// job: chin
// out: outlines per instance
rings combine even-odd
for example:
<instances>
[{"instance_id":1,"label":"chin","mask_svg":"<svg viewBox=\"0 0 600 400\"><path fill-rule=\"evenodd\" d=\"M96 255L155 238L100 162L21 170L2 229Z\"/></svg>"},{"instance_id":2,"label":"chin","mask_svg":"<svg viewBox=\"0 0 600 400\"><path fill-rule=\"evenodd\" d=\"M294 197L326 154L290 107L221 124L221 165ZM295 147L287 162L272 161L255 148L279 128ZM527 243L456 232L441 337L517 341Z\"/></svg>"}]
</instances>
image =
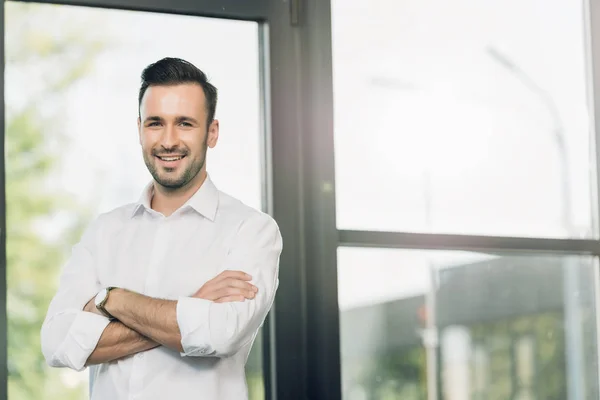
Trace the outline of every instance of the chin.
<instances>
[{"instance_id":1,"label":"chin","mask_svg":"<svg viewBox=\"0 0 600 400\"><path fill-rule=\"evenodd\" d=\"M182 180L161 180L157 182L162 186L169 189L179 189L183 187L188 183Z\"/></svg>"},{"instance_id":2,"label":"chin","mask_svg":"<svg viewBox=\"0 0 600 400\"><path fill-rule=\"evenodd\" d=\"M173 189L177 189L184 186L187 183L183 177L176 177L178 178L168 177L162 176L162 174L158 174L153 176L154 180L160 185L166 188Z\"/></svg>"}]
</instances>

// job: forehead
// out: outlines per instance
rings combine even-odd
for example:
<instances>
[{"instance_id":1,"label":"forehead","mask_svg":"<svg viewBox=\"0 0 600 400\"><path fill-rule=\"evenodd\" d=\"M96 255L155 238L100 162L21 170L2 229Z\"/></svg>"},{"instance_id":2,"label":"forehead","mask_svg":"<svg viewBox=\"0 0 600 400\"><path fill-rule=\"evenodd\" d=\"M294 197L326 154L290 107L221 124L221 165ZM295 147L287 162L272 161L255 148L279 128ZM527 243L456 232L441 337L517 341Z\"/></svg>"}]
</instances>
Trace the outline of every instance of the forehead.
<instances>
[{"instance_id":1,"label":"forehead","mask_svg":"<svg viewBox=\"0 0 600 400\"><path fill-rule=\"evenodd\" d=\"M168 116L189 115L200 116L206 114L204 91L200 85L193 83L188 84L172 85L155 85L148 87L142 99L140 109L141 115L161 115Z\"/></svg>"}]
</instances>

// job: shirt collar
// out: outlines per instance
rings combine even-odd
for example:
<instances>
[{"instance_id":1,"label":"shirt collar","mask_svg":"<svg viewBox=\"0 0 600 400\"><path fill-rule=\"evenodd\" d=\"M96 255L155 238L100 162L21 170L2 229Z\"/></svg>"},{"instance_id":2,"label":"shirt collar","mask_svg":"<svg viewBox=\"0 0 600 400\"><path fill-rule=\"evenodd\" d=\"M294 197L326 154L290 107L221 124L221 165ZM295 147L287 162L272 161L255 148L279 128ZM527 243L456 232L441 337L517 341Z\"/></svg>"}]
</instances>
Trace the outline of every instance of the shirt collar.
<instances>
[{"instance_id":1,"label":"shirt collar","mask_svg":"<svg viewBox=\"0 0 600 400\"><path fill-rule=\"evenodd\" d=\"M211 221L215 219L218 206L218 190L210 178L207 173L205 181L197 191L180 209L190 208ZM132 219L140 210L144 209L151 210L151 201L154 191L154 183L152 180L144 189L132 212Z\"/></svg>"}]
</instances>

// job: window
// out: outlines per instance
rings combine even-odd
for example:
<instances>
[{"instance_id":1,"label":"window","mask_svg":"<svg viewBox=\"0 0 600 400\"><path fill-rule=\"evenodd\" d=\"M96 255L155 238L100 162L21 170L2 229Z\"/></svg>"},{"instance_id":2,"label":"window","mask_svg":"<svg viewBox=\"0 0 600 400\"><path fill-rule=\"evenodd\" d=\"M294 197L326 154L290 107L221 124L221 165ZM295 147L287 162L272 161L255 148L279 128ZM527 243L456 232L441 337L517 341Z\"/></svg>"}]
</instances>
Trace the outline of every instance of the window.
<instances>
[{"instance_id":1,"label":"window","mask_svg":"<svg viewBox=\"0 0 600 400\"><path fill-rule=\"evenodd\" d=\"M533 399L566 398L567 387L576 387L585 399L598 397L596 322L595 318L594 269L598 267L591 257L491 254L460 252L354 248L340 247L338 254L340 323L343 399L381 398L426 399L429 384L439 385L442 398L455 399L504 398ZM437 367L431 370L426 367L432 363Z\"/></svg>"},{"instance_id":2,"label":"window","mask_svg":"<svg viewBox=\"0 0 600 400\"><path fill-rule=\"evenodd\" d=\"M339 229L540 237L594 237L590 166L590 114L587 106L583 3L561 0L546 4L535 0L517 1L438 0L416 1L377 0L366 7L363 2L332 0L332 6L337 222Z\"/></svg>"},{"instance_id":3,"label":"window","mask_svg":"<svg viewBox=\"0 0 600 400\"><path fill-rule=\"evenodd\" d=\"M597 138L590 98L593 90L590 78L599 75L598 67L590 68L591 60L588 19L598 10L584 2L440 0L410 1L377 0L371 3L331 0L336 233L337 238L337 268L342 399L397 398L418 400L511 398L515 399L598 398L597 270L600 245L597 224Z\"/></svg>"},{"instance_id":4,"label":"window","mask_svg":"<svg viewBox=\"0 0 600 400\"><path fill-rule=\"evenodd\" d=\"M52 370L45 366L40 349L39 330L51 298L55 291L61 265L85 225L97 214L137 200L151 178L143 162L137 136L137 97L140 73L145 66L165 56L175 56L189 60L208 73L221 94L216 116L221 120L221 133L218 146L208 153L208 170L218 187L256 208L262 208L263 163L259 84L259 36L257 23L252 22L65 6L6 2L6 142L8 230L8 264L7 268L9 339L9 395L11 400L42 398L48 399L87 398L87 372L79 373L68 370ZM247 364L247 376L251 399L263 399L262 341L259 335Z\"/></svg>"}]
</instances>

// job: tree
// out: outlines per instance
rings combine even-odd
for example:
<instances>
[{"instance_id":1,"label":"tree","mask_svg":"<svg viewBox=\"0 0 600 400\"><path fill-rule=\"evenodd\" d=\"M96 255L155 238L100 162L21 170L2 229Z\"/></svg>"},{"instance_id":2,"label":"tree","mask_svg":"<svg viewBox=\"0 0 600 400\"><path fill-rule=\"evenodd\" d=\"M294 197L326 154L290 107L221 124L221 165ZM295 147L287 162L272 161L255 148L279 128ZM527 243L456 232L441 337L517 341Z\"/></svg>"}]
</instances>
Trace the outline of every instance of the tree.
<instances>
[{"instance_id":1,"label":"tree","mask_svg":"<svg viewBox=\"0 0 600 400\"><path fill-rule=\"evenodd\" d=\"M72 7L6 2L6 135L5 139L7 215L7 279L9 396L10 400L41 399L81 399L86 384L65 385L64 371L47 368L41 352L39 332L49 303L56 289L57 278L70 248L79 236L89 220L90 212L77 204L71 197L55 192L49 184L54 176L60 161L57 151L66 143L62 134L61 103L68 90L89 71L95 58L105 47L106 43L93 37L87 28L90 21L73 22L68 16ZM67 226L51 238L42 234L40 227L58 214L66 216Z\"/></svg>"}]
</instances>

